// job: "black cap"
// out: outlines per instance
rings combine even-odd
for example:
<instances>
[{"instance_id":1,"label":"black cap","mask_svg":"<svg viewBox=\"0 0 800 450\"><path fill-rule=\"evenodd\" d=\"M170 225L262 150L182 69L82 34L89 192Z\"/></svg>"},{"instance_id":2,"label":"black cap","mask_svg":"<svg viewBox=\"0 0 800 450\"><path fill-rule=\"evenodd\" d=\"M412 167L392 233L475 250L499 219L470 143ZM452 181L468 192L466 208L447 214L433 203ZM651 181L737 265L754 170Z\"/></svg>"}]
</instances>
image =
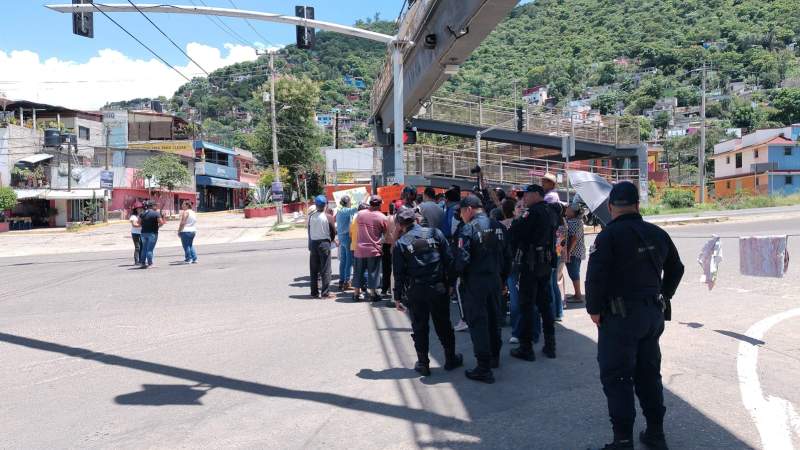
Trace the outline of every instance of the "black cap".
<instances>
[{"instance_id":1,"label":"black cap","mask_svg":"<svg viewBox=\"0 0 800 450\"><path fill-rule=\"evenodd\" d=\"M531 184L526 187L524 191L527 193L531 193L536 192L543 196L546 195L542 186L537 184Z\"/></svg>"},{"instance_id":2,"label":"black cap","mask_svg":"<svg viewBox=\"0 0 800 450\"><path fill-rule=\"evenodd\" d=\"M481 200L475 195L469 195L461 200L460 204L460 208L472 207L473 208L481 208L482 204Z\"/></svg>"},{"instance_id":3,"label":"black cap","mask_svg":"<svg viewBox=\"0 0 800 450\"><path fill-rule=\"evenodd\" d=\"M369 205L373 207L380 206L382 205L382 198L378 195L374 195L372 196L371 196L369 201Z\"/></svg>"},{"instance_id":4,"label":"black cap","mask_svg":"<svg viewBox=\"0 0 800 450\"><path fill-rule=\"evenodd\" d=\"M451 202L456 202L460 200L460 190L453 189L451 188L450 190L446 191L445 196L446 199Z\"/></svg>"},{"instance_id":5,"label":"black cap","mask_svg":"<svg viewBox=\"0 0 800 450\"><path fill-rule=\"evenodd\" d=\"M625 181L614 184L609 196L609 204L616 206L631 206L639 203L639 193L636 185L628 181Z\"/></svg>"},{"instance_id":6,"label":"black cap","mask_svg":"<svg viewBox=\"0 0 800 450\"><path fill-rule=\"evenodd\" d=\"M413 223L416 219L416 215L413 209L409 208L403 208L398 212L396 216L396 220L399 224L406 225Z\"/></svg>"}]
</instances>

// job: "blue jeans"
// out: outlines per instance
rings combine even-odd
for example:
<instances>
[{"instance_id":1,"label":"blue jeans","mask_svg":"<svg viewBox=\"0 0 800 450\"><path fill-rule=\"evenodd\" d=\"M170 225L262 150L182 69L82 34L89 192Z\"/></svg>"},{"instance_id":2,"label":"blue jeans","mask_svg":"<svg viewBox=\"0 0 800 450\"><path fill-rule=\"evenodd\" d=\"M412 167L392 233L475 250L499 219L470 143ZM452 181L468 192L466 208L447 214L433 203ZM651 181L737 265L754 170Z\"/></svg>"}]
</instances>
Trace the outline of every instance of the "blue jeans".
<instances>
[{"instance_id":1,"label":"blue jeans","mask_svg":"<svg viewBox=\"0 0 800 450\"><path fill-rule=\"evenodd\" d=\"M195 250L193 246L193 242L196 234L195 232L180 232L179 235L183 248L186 262L193 261L197 261L197 256Z\"/></svg>"},{"instance_id":2,"label":"blue jeans","mask_svg":"<svg viewBox=\"0 0 800 450\"><path fill-rule=\"evenodd\" d=\"M519 285L518 287L519 276L519 272L512 272L507 280L507 284L509 292L510 302L510 320L512 329L511 334L514 337L519 338L520 324ZM538 309L534 304L533 321L533 341L538 343L541 333L542 324Z\"/></svg>"},{"instance_id":3,"label":"blue jeans","mask_svg":"<svg viewBox=\"0 0 800 450\"><path fill-rule=\"evenodd\" d=\"M555 318L559 318L563 317L563 305L560 290L558 284L557 275L557 271L553 268L551 276L551 298L553 302L553 312Z\"/></svg>"},{"instance_id":4,"label":"blue jeans","mask_svg":"<svg viewBox=\"0 0 800 450\"><path fill-rule=\"evenodd\" d=\"M338 237L340 242L338 255L339 259L339 283L349 283L351 280L351 276L354 259L353 253L350 249L351 241L349 234L342 234Z\"/></svg>"},{"instance_id":5,"label":"blue jeans","mask_svg":"<svg viewBox=\"0 0 800 450\"><path fill-rule=\"evenodd\" d=\"M158 233L141 233L141 246L140 263L142 264L153 265L154 250L158 239Z\"/></svg>"}]
</instances>

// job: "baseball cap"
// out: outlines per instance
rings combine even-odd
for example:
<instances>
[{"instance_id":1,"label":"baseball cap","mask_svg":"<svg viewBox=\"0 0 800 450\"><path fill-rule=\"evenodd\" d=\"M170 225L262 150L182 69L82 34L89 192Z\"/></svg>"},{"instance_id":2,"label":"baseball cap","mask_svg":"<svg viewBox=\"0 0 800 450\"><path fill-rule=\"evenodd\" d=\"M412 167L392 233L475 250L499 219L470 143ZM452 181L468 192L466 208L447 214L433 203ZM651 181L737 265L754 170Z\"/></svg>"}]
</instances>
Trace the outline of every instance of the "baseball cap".
<instances>
[{"instance_id":1,"label":"baseball cap","mask_svg":"<svg viewBox=\"0 0 800 450\"><path fill-rule=\"evenodd\" d=\"M375 195L371 197L369 201L369 205L374 207L375 206L380 206L382 203L382 199L379 195Z\"/></svg>"},{"instance_id":2,"label":"baseball cap","mask_svg":"<svg viewBox=\"0 0 800 450\"><path fill-rule=\"evenodd\" d=\"M315 197L315 205L322 206L328 205L327 204L327 198L324 196L326 195L319 195Z\"/></svg>"},{"instance_id":3,"label":"baseball cap","mask_svg":"<svg viewBox=\"0 0 800 450\"><path fill-rule=\"evenodd\" d=\"M628 181L625 181L614 184L609 195L609 204L616 206L631 206L639 203L639 193L636 185Z\"/></svg>"},{"instance_id":4,"label":"baseball cap","mask_svg":"<svg viewBox=\"0 0 800 450\"><path fill-rule=\"evenodd\" d=\"M416 220L416 215L413 209L409 208L404 208L397 214L396 219L398 223L405 225L412 223Z\"/></svg>"},{"instance_id":5,"label":"baseball cap","mask_svg":"<svg viewBox=\"0 0 800 450\"><path fill-rule=\"evenodd\" d=\"M542 186L537 184L532 184L525 187L524 192L528 193L532 193L534 192L538 193L543 196L546 195Z\"/></svg>"},{"instance_id":6,"label":"baseball cap","mask_svg":"<svg viewBox=\"0 0 800 450\"><path fill-rule=\"evenodd\" d=\"M460 208L465 208L469 207L476 208L481 208L482 204L481 200L476 196L470 194L461 200L460 204Z\"/></svg>"}]
</instances>

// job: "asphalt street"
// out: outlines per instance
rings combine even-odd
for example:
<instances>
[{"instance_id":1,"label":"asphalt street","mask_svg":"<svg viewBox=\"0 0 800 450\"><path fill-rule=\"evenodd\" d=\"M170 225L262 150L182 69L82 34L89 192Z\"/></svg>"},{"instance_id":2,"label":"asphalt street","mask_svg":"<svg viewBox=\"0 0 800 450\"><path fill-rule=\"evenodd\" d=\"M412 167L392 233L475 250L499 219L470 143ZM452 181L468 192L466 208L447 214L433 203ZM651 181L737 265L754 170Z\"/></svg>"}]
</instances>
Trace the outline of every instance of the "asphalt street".
<instances>
[{"instance_id":1,"label":"asphalt street","mask_svg":"<svg viewBox=\"0 0 800 450\"><path fill-rule=\"evenodd\" d=\"M596 361L596 329L580 307L568 310L557 328L558 359L527 363L504 356L494 386L467 381L461 371L443 372L441 348L431 335L435 358L433 376L421 378L411 369L415 360L408 318L397 310L348 300L313 300L309 298L306 243L300 240L200 246L198 265L184 265L178 247L158 250L154 269L139 270L131 266L129 251L2 258L0 266L0 449L114 448L381 449L432 448L477 449L581 449L608 441L610 432ZM752 329L760 321L800 307L800 275L795 261L784 279L742 277L738 269L738 235L798 233L797 218L768 219L670 228L688 271L673 303L674 315L662 340L668 439L674 449L800 448L800 425L792 422L791 412L800 412L800 314L781 316ZM724 258L717 286L711 291L699 281L698 251L711 233L722 235ZM764 414L771 419L773 434L786 433L785 439L762 438L756 423L764 424ZM468 366L474 365L468 334L456 333ZM800 256L800 237L790 239L790 252ZM788 427L773 426L785 413Z\"/></svg>"}]
</instances>

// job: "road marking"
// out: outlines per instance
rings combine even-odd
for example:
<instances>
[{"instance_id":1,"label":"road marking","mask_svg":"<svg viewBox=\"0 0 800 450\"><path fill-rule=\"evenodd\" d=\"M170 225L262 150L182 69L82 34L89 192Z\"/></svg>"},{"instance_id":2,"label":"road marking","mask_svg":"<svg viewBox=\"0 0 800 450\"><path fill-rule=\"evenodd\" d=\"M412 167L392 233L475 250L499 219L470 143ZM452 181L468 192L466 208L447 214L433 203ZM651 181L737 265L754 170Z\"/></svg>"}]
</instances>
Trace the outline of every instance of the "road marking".
<instances>
[{"instance_id":1,"label":"road marking","mask_svg":"<svg viewBox=\"0 0 800 450\"><path fill-rule=\"evenodd\" d=\"M792 439L792 434L800 435L800 415L789 401L771 395L765 398L759 381L757 364L758 360L759 346L740 341L737 359L737 368L742 399L744 405L750 414L759 432L764 450L784 450L793 448ZM766 332L772 327L785 320L800 316L800 308L795 308L769 317L760 321L749 328L745 334L751 338L761 340Z\"/></svg>"}]
</instances>

